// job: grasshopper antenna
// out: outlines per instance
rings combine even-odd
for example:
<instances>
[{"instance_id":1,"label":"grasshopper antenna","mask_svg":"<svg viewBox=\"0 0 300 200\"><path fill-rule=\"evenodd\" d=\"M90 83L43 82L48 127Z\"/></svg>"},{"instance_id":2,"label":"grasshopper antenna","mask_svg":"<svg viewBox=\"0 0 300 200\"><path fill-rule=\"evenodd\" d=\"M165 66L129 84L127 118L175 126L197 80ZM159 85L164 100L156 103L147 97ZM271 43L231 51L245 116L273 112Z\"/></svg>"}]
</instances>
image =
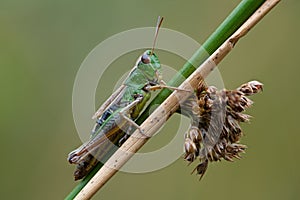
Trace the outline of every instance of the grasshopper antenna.
<instances>
[{"instance_id":1,"label":"grasshopper antenna","mask_svg":"<svg viewBox=\"0 0 300 200\"><path fill-rule=\"evenodd\" d=\"M157 38L159 30L161 26L162 22L164 18L159 16L158 17L156 28L154 39L153 44L151 51L151 56L153 54Z\"/></svg>"}]
</instances>

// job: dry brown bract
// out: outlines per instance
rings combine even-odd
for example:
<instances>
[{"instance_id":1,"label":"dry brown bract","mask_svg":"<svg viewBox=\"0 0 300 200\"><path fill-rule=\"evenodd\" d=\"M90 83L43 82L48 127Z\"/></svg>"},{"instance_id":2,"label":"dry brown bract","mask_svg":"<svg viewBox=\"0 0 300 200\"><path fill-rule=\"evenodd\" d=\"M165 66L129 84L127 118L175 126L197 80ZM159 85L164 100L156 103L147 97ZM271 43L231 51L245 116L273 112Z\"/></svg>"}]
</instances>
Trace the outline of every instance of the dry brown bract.
<instances>
[{"instance_id":1,"label":"dry brown bract","mask_svg":"<svg viewBox=\"0 0 300 200\"><path fill-rule=\"evenodd\" d=\"M215 87L211 86L207 87L204 82L201 82L196 90L196 94L187 100L182 108L184 113L188 114L191 118L191 125L185 135L185 141L184 146L185 154L184 158L190 163L199 157L200 163L193 171L200 175L200 180L205 173L209 162L216 161L220 161L222 158L228 161L233 161L234 158L241 158L240 153L244 153L246 146L238 143L242 135L242 130L240 126L240 122L245 122L249 121L250 116L243 113L245 109L251 106L254 103L247 97L262 91L262 84L257 81L252 81L242 85L238 88L234 90L222 90L218 91Z\"/></svg>"}]
</instances>

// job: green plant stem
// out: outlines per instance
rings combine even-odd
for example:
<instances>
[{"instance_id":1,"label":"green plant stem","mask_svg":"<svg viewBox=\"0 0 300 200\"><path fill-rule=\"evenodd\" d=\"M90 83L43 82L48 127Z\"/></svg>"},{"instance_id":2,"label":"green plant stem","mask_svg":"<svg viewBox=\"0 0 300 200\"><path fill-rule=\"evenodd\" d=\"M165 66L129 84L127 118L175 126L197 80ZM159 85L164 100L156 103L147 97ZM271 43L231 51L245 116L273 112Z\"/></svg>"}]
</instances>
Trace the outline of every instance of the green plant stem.
<instances>
[{"instance_id":1,"label":"green plant stem","mask_svg":"<svg viewBox=\"0 0 300 200\"><path fill-rule=\"evenodd\" d=\"M209 38L205 42L184 65L180 71L169 81L168 85L173 86L179 86L183 81L182 76L186 78L199 66L203 63L206 59L210 55L231 35L255 12L265 0L243 0L231 13ZM152 105L161 104L170 94L172 92L164 88L150 104L137 120L137 123L140 124L149 116L149 109ZM69 200L74 198L96 173L102 166L104 164L100 163L73 189L73 191L64 199ZM108 154L112 155L113 151Z\"/></svg>"}]
</instances>

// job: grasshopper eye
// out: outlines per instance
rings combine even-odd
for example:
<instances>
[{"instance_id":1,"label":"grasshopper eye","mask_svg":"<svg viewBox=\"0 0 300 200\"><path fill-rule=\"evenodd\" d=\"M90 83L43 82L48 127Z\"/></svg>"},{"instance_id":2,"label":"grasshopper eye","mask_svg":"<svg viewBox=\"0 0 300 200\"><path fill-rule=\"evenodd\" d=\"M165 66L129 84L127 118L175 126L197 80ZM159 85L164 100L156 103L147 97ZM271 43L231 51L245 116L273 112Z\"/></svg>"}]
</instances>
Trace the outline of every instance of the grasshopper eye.
<instances>
[{"instance_id":1,"label":"grasshopper eye","mask_svg":"<svg viewBox=\"0 0 300 200\"><path fill-rule=\"evenodd\" d=\"M149 64L150 62L150 58L147 54L143 54L141 58L141 62L145 64Z\"/></svg>"}]
</instances>

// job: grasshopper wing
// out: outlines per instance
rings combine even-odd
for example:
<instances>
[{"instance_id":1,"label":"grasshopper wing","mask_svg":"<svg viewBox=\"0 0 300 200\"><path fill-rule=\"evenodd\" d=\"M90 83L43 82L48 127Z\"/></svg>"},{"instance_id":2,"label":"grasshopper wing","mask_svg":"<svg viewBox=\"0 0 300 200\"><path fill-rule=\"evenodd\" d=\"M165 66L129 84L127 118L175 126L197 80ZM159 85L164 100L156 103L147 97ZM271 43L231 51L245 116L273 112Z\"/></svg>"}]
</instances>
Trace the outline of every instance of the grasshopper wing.
<instances>
[{"instance_id":1,"label":"grasshopper wing","mask_svg":"<svg viewBox=\"0 0 300 200\"><path fill-rule=\"evenodd\" d=\"M106 100L95 113L92 118L93 119L99 118L109 106L115 103L121 97L119 96L123 94L122 90L123 91L125 89L126 85L124 84L125 82L131 74L136 68L136 65L130 72L126 78L123 82L121 86Z\"/></svg>"},{"instance_id":2,"label":"grasshopper wing","mask_svg":"<svg viewBox=\"0 0 300 200\"><path fill-rule=\"evenodd\" d=\"M119 100L119 95L122 94L122 90L126 87L123 83L109 98L105 101L95 113L92 118L93 119L99 118L110 105L114 103L118 98Z\"/></svg>"}]
</instances>

